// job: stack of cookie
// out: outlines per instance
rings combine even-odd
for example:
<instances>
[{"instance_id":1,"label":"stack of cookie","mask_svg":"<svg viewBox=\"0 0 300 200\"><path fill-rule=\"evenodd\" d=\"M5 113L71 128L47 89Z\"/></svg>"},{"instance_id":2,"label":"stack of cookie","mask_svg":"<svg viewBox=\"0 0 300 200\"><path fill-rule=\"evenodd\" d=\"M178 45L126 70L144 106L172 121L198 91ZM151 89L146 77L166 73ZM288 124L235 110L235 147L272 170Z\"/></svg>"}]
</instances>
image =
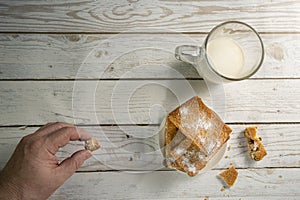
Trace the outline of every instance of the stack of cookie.
<instances>
[{"instance_id":1,"label":"stack of cookie","mask_svg":"<svg viewBox=\"0 0 300 200\"><path fill-rule=\"evenodd\" d=\"M184 172L191 176L197 175L207 164L212 157L217 153L230 137L229 135L232 131L229 126L226 125L214 111L207 107L199 97L195 96L177 108L168 115L166 119L165 130L165 155L167 167L179 170Z\"/></svg>"}]
</instances>

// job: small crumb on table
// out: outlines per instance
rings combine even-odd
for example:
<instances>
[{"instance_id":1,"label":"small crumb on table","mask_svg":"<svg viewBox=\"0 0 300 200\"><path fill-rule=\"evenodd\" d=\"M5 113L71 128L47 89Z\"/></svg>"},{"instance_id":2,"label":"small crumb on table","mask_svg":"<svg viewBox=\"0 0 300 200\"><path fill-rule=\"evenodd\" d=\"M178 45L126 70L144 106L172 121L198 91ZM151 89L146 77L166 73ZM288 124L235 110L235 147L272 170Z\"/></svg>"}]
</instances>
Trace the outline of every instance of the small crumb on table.
<instances>
[{"instance_id":1,"label":"small crumb on table","mask_svg":"<svg viewBox=\"0 0 300 200\"><path fill-rule=\"evenodd\" d=\"M229 145L228 147L228 151L232 150L232 145Z\"/></svg>"},{"instance_id":2,"label":"small crumb on table","mask_svg":"<svg viewBox=\"0 0 300 200\"><path fill-rule=\"evenodd\" d=\"M229 197L229 194L225 194L222 196L226 197Z\"/></svg>"}]
</instances>

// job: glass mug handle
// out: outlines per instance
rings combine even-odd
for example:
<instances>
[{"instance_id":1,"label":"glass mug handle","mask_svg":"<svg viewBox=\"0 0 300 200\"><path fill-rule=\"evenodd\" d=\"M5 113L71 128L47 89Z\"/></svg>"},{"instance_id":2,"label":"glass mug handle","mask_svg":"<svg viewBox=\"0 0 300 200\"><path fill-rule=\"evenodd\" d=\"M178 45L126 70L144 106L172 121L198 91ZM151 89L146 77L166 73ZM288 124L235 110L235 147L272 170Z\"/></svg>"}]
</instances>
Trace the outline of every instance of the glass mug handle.
<instances>
[{"instance_id":1,"label":"glass mug handle","mask_svg":"<svg viewBox=\"0 0 300 200\"><path fill-rule=\"evenodd\" d=\"M201 58L200 59L200 61L203 57L203 52L204 54L202 47L191 45L184 45L176 47L175 52L175 58L181 61L186 62L191 64L195 64L197 59Z\"/></svg>"}]
</instances>

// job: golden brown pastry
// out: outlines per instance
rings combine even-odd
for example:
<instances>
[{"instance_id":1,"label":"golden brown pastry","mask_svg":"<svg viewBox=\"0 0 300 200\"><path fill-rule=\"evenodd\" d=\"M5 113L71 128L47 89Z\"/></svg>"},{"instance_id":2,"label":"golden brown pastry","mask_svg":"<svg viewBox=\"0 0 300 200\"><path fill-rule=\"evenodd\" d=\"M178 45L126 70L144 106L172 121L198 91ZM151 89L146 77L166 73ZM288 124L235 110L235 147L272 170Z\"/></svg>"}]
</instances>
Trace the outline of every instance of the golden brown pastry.
<instances>
[{"instance_id":1,"label":"golden brown pastry","mask_svg":"<svg viewBox=\"0 0 300 200\"><path fill-rule=\"evenodd\" d=\"M238 173L234 167L235 166L231 166L230 168L223 172L218 175L223 178L224 182L230 187L232 187L234 184L237 178L238 174Z\"/></svg>"},{"instance_id":2,"label":"golden brown pastry","mask_svg":"<svg viewBox=\"0 0 300 200\"><path fill-rule=\"evenodd\" d=\"M95 138L90 139L85 141L85 149L87 150L94 151L100 148L100 146L98 142Z\"/></svg>"},{"instance_id":3,"label":"golden brown pastry","mask_svg":"<svg viewBox=\"0 0 300 200\"><path fill-rule=\"evenodd\" d=\"M247 141L248 145L248 153L251 159L257 161L262 160L265 155L266 157L267 153L261 141L261 138L257 136L257 127L253 126L254 127L247 127L245 130L244 135Z\"/></svg>"},{"instance_id":4,"label":"golden brown pastry","mask_svg":"<svg viewBox=\"0 0 300 200\"><path fill-rule=\"evenodd\" d=\"M229 138L229 134L231 133L231 129L219 118L217 114L205 105L199 97L195 96L177 108L168 115L166 119L165 138L166 138L165 147L167 167L186 172L190 176L194 176L202 169L206 166L206 164L210 159L222 146Z\"/></svg>"}]
</instances>

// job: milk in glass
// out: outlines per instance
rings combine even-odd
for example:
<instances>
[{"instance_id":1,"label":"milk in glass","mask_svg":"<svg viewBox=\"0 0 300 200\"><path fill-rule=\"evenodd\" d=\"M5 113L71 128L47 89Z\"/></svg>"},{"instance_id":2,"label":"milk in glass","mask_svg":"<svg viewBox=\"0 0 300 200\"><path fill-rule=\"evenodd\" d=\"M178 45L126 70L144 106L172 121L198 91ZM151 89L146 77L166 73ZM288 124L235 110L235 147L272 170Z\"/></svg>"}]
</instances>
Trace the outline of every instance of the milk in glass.
<instances>
[{"instance_id":1,"label":"milk in glass","mask_svg":"<svg viewBox=\"0 0 300 200\"><path fill-rule=\"evenodd\" d=\"M237 42L234 41L234 40L227 37L220 37L210 41L207 45L207 56L214 69L220 74L227 77L232 78L238 78L244 66L244 54L242 49Z\"/></svg>"}]
</instances>

